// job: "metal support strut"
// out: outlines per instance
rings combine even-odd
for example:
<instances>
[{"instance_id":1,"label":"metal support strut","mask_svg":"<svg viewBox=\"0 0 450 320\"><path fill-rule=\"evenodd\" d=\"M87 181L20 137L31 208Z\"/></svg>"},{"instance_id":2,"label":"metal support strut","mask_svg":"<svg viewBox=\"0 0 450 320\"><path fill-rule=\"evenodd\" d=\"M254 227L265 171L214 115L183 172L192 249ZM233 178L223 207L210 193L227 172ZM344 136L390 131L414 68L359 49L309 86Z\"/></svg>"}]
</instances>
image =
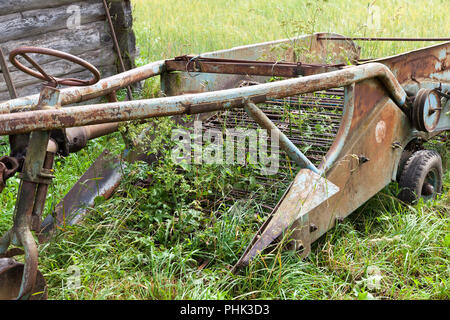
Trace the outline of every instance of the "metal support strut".
<instances>
[{"instance_id":1,"label":"metal support strut","mask_svg":"<svg viewBox=\"0 0 450 320\"><path fill-rule=\"evenodd\" d=\"M11 244L24 247L25 261L20 289L16 299L29 299L33 293L38 273L38 249L31 230L37 230L40 224L40 220L45 203L48 187L53 177L51 170L56 150L56 145L52 148L48 148L50 139L50 135L48 131L35 131L30 134L30 140L22 171L20 175L21 182L20 182L17 201L13 219L14 223L12 228L0 239L0 255L5 256L9 256L8 249ZM59 95L59 90L49 87L44 87L41 93L38 109L48 109L57 106Z\"/></svg>"}]
</instances>

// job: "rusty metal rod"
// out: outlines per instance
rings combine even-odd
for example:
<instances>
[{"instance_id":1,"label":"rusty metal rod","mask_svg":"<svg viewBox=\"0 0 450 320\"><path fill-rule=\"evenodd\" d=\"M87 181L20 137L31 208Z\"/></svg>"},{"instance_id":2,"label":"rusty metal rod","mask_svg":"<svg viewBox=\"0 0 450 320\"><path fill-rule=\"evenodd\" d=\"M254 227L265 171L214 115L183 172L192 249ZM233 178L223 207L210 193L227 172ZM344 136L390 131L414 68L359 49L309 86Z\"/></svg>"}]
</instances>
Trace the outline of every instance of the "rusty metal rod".
<instances>
[{"instance_id":1,"label":"rusty metal rod","mask_svg":"<svg viewBox=\"0 0 450 320\"><path fill-rule=\"evenodd\" d=\"M86 146L88 141L114 132L118 130L120 124L118 121L113 123L109 123L78 127L66 128L65 133L67 138L69 153L76 152L80 150ZM108 101L111 102L118 102L117 97L115 92L114 92L107 95Z\"/></svg>"},{"instance_id":2,"label":"rusty metal rod","mask_svg":"<svg viewBox=\"0 0 450 320\"><path fill-rule=\"evenodd\" d=\"M240 60L234 59L225 59L194 56L180 56L166 61L166 67L167 71L203 72L208 73L234 74L270 76L293 77L300 75L308 75L322 72L329 69L336 69L344 66L344 64L311 64L298 62L296 63L277 61Z\"/></svg>"},{"instance_id":3,"label":"rusty metal rod","mask_svg":"<svg viewBox=\"0 0 450 320\"><path fill-rule=\"evenodd\" d=\"M2 71L11 99L16 99L17 95L15 87L11 77L10 73L2 50L0 46L0 67Z\"/></svg>"},{"instance_id":4,"label":"rusty metal rod","mask_svg":"<svg viewBox=\"0 0 450 320\"><path fill-rule=\"evenodd\" d=\"M97 83L93 85L82 87L74 87L64 88L60 90L60 106L77 103L104 96L127 86L154 76L160 75L164 70L164 60L161 60L109 77L102 79ZM40 94L38 94L28 96L7 101L0 104L0 114L23 111L33 109L38 103Z\"/></svg>"},{"instance_id":5,"label":"rusty metal rod","mask_svg":"<svg viewBox=\"0 0 450 320\"><path fill-rule=\"evenodd\" d=\"M248 102L252 97L265 95L269 98L278 98L332 88L345 86L368 79L377 78L382 81L393 100L401 107L405 105L407 95L390 70L384 65L380 63L368 63L322 74L262 84L253 86L203 93L143 100L70 107L48 110L40 110L0 115L0 135L6 135L29 132L36 130L49 130L103 123L133 120L155 117L200 113L205 112L201 106L207 104L210 111L241 107Z\"/></svg>"},{"instance_id":6,"label":"rusty metal rod","mask_svg":"<svg viewBox=\"0 0 450 320\"><path fill-rule=\"evenodd\" d=\"M341 37L325 36L326 37L320 36L319 35L318 40L347 40L376 41L450 41L450 38L440 37L442 38L412 38L404 37L406 38L392 37Z\"/></svg>"}]
</instances>

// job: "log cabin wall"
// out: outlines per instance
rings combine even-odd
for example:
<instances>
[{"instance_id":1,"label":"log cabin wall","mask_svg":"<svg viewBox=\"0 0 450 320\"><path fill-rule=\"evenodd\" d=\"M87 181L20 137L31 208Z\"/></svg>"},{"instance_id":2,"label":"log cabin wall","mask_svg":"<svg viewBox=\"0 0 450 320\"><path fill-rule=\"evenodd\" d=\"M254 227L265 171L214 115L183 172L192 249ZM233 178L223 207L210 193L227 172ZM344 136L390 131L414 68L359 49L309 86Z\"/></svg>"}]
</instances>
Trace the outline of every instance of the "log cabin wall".
<instances>
[{"instance_id":1,"label":"log cabin wall","mask_svg":"<svg viewBox=\"0 0 450 320\"><path fill-rule=\"evenodd\" d=\"M21 46L32 46L50 48L66 52L77 56L96 66L101 73L102 79L122 71L114 47L110 29L102 0L87 0L83 1L67 0L0 0L0 45L7 61L11 77L19 97L34 94L39 92L42 81L27 75L17 69L10 63L8 58L10 51ZM134 59L136 55L135 37L132 28L132 16L130 0L108 0L111 15L126 69L134 68ZM73 77L83 79L87 79L91 77L90 73L78 65L49 56L31 54L30 56L41 65L48 74L58 77ZM11 99L2 73L0 75L0 101Z\"/></svg>"}]
</instances>

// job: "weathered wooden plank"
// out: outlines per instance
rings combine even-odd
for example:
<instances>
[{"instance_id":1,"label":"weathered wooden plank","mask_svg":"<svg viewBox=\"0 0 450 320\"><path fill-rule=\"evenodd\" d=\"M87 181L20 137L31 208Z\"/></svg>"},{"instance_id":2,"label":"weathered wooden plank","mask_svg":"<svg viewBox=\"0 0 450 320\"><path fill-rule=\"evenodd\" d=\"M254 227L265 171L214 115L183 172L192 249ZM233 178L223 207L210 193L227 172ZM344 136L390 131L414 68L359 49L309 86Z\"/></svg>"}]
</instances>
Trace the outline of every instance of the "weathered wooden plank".
<instances>
[{"instance_id":1,"label":"weathered wooden plank","mask_svg":"<svg viewBox=\"0 0 450 320\"><path fill-rule=\"evenodd\" d=\"M2 16L0 14L0 26L3 23L7 22L11 20L21 19L19 18L21 17L20 13L13 13L15 14L10 14Z\"/></svg>"},{"instance_id":2,"label":"weathered wooden plank","mask_svg":"<svg viewBox=\"0 0 450 320\"><path fill-rule=\"evenodd\" d=\"M17 88L17 93L20 98L25 96L39 93L41 86L42 82L37 82L21 88ZM116 65L106 65L108 66L103 66L98 69L101 71L102 78L108 77L113 75L117 73ZM67 77L71 77L83 79L88 79L90 76L90 72L86 71L79 72L65 75ZM10 99L9 95L7 91L0 91L0 102Z\"/></svg>"},{"instance_id":3,"label":"weathered wooden plank","mask_svg":"<svg viewBox=\"0 0 450 320\"><path fill-rule=\"evenodd\" d=\"M64 29L68 29L68 23L70 23L73 12L67 10L69 5L52 8L33 10L10 14L1 17L0 24L0 33L2 36L2 42L24 38L28 38L49 32ZM81 25L105 19L105 14L103 6L99 0L95 2L77 2L73 4L80 7L80 21Z\"/></svg>"},{"instance_id":4,"label":"weathered wooden plank","mask_svg":"<svg viewBox=\"0 0 450 320\"><path fill-rule=\"evenodd\" d=\"M65 75L83 71L83 67L65 60L58 60L41 65L43 69L51 75L57 77L68 77ZM79 57L98 67L114 64L115 62L115 56L111 54L112 47L103 47L103 48L81 54ZM43 81L30 76L16 69L17 70L11 72L11 77L16 88L20 88L37 82L43 82ZM7 91L6 83L4 82L0 82L0 91Z\"/></svg>"},{"instance_id":5,"label":"weathered wooden plank","mask_svg":"<svg viewBox=\"0 0 450 320\"><path fill-rule=\"evenodd\" d=\"M102 73L103 78L117 73L116 54L113 48L109 27L106 23L106 18L102 0L0 0L0 45L4 49L7 56L11 50L24 45L31 46L52 48L79 56L95 65ZM116 4L111 5L113 20L127 65L132 66L136 52L134 36L132 29L132 14L129 0L107 0ZM59 62L52 57L34 54L33 59L44 66L48 73L58 77L73 77L87 80L91 75L86 71L80 71L79 67L68 62ZM42 81L25 75L10 64L9 65L19 96L34 94L39 92ZM79 8L81 25L77 28L68 28L68 18L73 18L74 14L69 8ZM2 75L0 72L0 101L10 99L4 83Z\"/></svg>"},{"instance_id":6,"label":"weathered wooden plank","mask_svg":"<svg viewBox=\"0 0 450 320\"><path fill-rule=\"evenodd\" d=\"M21 12L29 10L49 8L53 8L58 6L75 3L79 0L0 0L0 15L4 15L12 13ZM95 0L86 0L92 2Z\"/></svg>"},{"instance_id":7,"label":"weathered wooden plank","mask_svg":"<svg viewBox=\"0 0 450 320\"><path fill-rule=\"evenodd\" d=\"M0 48L1 46L6 57L11 51L22 46L31 46L55 49L75 55L78 55L84 52L95 50L104 47L112 47L112 40L110 36L108 28L104 21L100 21L82 25L78 30L71 30L65 29L47 33L36 37L10 41L5 43L0 43ZM42 64L57 60L55 57L43 55L30 55L37 63ZM14 66L8 60L9 71L16 70Z\"/></svg>"}]
</instances>

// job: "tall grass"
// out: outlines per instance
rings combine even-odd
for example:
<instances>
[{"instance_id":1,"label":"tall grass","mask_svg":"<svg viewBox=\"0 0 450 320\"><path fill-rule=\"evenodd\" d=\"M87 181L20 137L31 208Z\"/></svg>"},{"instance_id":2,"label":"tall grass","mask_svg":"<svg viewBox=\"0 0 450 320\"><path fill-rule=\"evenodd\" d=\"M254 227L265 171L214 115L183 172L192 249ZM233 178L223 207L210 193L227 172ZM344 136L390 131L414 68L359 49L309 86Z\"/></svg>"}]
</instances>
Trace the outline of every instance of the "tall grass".
<instances>
[{"instance_id":1,"label":"tall grass","mask_svg":"<svg viewBox=\"0 0 450 320\"><path fill-rule=\"evenodd\" d=\"M141 62L152 61L190 53L198 53L228 48L235 46L292 37L301 34L316 32L332 32L350 36L433 37L446 37L450 28L450 22L444 13L449 8L446 0L427 1L413 0L408 1L398 0L362 1L341 0L337 1L278 0L249 0L245 1L233 0L199 0L183 1L171 0L163 1L133 0L135 31L141 52ZM408 50L425 46L427 42L383 42L369 43L359 42L363 49L363 57L375 57L395 54ZM379 27L371 21L372 12L379 12Z\"/></svg>"},{"instance_id":2,"label":"tall grass","mask_svg":"<svg viewBox=\"0 0 450 320\"><path fill-rule=\"evenodd\" d=\"M176 223L169 217L156 221L155 212L145 212L146 204L154 202L154 187L136 187L136 178L154 169L143 166L133 166L115 197L96 206L83 225L71 227L60 233L57 238L41 247L41 267L49 282L51 298L58 299L364 299L368 298L389 299L447 299L449 292L449 225L450 203L448 195L431 203L420 202L412 207L405 206L395 199L395 186L387 187L346 220L313 245L310 256L303 260L294 252L276 250L270 254L259 257L235 276L229 271L257 228L253 203L237 204L231 207L224 206L209 217L195 215L195 212L183 212L183 216L178 216ZM80 268L81 284L80 288L67 288L71 265ZM379 285L371 286L369 268L379 271Z\"/></svg>"}]
</instances>

